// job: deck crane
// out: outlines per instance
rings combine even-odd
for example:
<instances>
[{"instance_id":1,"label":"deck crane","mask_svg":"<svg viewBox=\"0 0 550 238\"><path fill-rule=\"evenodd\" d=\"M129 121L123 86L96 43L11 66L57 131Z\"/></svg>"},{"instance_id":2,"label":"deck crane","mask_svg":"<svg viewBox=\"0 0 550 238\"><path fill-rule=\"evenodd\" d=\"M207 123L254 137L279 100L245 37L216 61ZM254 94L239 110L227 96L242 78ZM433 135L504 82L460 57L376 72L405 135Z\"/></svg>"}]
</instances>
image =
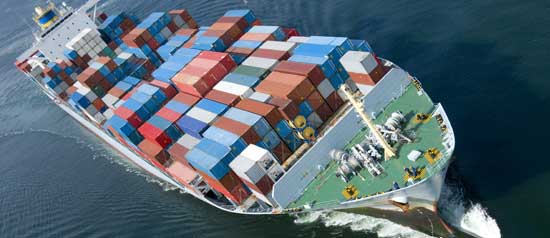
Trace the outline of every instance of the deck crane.
<instances>
[{"instance_id":1,"label":"deck crane","mask_svg":"<svg viewBox=\"0 0 550 238\"><path fill-rule=\"evenodd\" d=\"M357 99L358 95L352 94L351 90L347 85L343 84L341 88L344 93L349 100L352 105L361 118L369 128L369 129L373 134L379 143L384 149L385 160L389 160L391 158L396 156L395 149L390 146L381 133L376 125L364 110L364 106L360 99Z\"/></svg>"}]
</instances>

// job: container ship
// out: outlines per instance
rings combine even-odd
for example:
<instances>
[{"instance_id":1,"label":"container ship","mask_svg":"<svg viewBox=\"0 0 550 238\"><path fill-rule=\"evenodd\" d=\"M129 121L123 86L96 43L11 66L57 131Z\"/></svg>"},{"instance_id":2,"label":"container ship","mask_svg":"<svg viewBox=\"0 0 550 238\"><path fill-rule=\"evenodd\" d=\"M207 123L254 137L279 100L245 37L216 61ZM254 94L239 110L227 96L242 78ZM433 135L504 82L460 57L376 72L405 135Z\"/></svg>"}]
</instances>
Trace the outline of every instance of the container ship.
<instances>
[{"instance_id":1,"label":"container ship","mask_svg":"<svg viewBox=\"0 0 550 238\"><path fill-rule=\"evenodd\" d=\"M181 9L152 13L141 20L125 12L109 15L96 11L97 1L91 1L76 9L64 4L35 7L34 20L37 24L34 44L16 59L15 65L58 106L86 128L125 157L152 175L211 205L228 212L253 215L297 214L314 211L341 211L385 218L431 235L448 237L457 234L437 216L437 203L455 145L453 129L441 104L433 102L419 80L392 62L377 56L367 41L331 36L301 36L296 29L263 24L249 9L230 10L209 26L199 26L187 10Z\"/></svg>"}]
</instances>

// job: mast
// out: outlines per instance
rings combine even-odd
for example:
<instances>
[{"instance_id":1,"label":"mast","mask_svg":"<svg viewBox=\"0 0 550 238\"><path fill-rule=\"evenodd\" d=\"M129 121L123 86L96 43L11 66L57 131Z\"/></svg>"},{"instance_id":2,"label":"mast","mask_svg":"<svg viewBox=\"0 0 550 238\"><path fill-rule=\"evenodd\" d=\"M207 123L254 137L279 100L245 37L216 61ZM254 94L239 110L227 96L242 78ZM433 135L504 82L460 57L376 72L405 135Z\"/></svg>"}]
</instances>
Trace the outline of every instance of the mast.
<instances>
[{"instance_id":1,"label":"mast","mask_svg":"<svg viewBox=\"0 0 550 238\"><path fill-rule=\"evenodd\" d=\"M395 157L396 154L395 149L390 146L385 139L372 120L367 114L364 110L364 106L362 102L357 99L351 92L350 88L344 84L341 88L344 93L349 100L352 105L357 113L359 114L361 118L369 128L369 129L373 134L383 148L384 148L385 160L389 160L391 157Z\"/></svg>"}]
</instances>

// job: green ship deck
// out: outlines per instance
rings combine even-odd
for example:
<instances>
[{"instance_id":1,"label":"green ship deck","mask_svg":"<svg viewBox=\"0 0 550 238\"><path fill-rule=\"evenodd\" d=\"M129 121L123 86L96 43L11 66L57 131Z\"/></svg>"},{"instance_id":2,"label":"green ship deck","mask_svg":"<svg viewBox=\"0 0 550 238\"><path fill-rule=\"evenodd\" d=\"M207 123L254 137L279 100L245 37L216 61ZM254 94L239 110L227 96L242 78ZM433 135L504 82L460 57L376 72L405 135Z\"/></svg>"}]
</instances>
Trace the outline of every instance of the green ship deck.
<instances>
[{"instance_id":1,"label":"green ship deck","mask_svg":"<svg viewBox=\"0 0 550 238\"><path fill-rule=\"evenodd\" d=\"M335 176L338 166L338 161L331 161L325 170L320 173L308 186L297 200L290 204L288 208L297 208L308 204L314 208L319 208L348 200L342 193L346 186L353 185L357 190L357 198L361 198L390 190L394 181L398 183L402 189L405 185L405 176L404 167L430 168L438 163L431 165L426 158L422 155L414 162L409 160L407 156L413 149L423 153L430 148L436 148L440 151L443 151L441 132L437 119L433 118L423 122L417 122L414 120L416 113L422 113L431 114L435 108L433 103L426 93L419 95L417 90L411 83L406 89L402 96L391 102L382 113L377 116L374 123L383 124L393 111L401 111L407 120L404 131L414 131L415 139L413 143L397 145L396 150L397 154L395 158L380 163L384 169L384 173L374 178L366 169L362 169L360 173L365 180L364 182L359 176L353 176L351 180L347 183ZM364 127L350 142L344 149L347 149L358 143L362 142L368 132L368 128ZM425 176L429 176L430 172L426 169ZM443 156L442 160L448 159Z\"/></svg>"}]
</instances>

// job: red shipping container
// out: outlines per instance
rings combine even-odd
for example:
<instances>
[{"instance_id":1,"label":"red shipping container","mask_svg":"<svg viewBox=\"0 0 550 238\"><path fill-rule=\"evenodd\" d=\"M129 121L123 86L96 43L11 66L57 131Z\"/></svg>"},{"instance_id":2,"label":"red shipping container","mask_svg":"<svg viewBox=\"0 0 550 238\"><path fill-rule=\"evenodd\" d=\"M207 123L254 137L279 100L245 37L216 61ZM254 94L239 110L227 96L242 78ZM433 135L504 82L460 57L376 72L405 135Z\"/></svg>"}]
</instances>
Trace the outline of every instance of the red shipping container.
<instances>
[{"instance_id":1,"label":"red shipping container","mask_svg":"<svg viewBox=\"0 0 550 238\"><path fill-rule=\"evenodd\" d=\"M166 165L170 160L170 155L161 147L155 143L151 141L147 140L143 140L143 141L139 143L138 147L147 155L153 158L158 162L163 165Z\"/></svg>"},{"instance_id":2,"label":"red shipping container","mask_svg":"<svg viewBox=\"0 0 550 238\"><path fill-rule=\"evenodd\" d=\"M238 95L235 95L220 91L213 89L204 97L206 98L223 104L231 106L235 106L241 99Z\"/></svg>"},{"instance_id":3,"label":"red shipping container","mask_svg":"<svg viewBox=\"0 0 550 238\"><path fill-rule=\"evenodd\" d=\"M298 103L302 102L308 96L316 89L311 83L305 76L285 73L277 72L272 72L256 87L256 91L290 99Z\"/></svg>"},{"instance_id":4,"label":"red shipping container","mask_svg":"<svg viewBox=\"0 0 550 238\"><path fill-rule=\"evenodd\" d=\"M326 102L327 100L327 103L333 111L335 111L341 107L344 103L344 102L337 92L335 91L327 97Z\"/></svg>"},{"instance_id":5,"label":"red shipping container","mask_svg":"<svg viewBox=\"0 0 550 238\"><path fill-rule=\"evenodd\" d=\"M260 141L261 138L258 135L255 131L253 127L237 121L225 117L221 117L215 121L213 125L214 126L219 128L230 132L237 135L242 138L246 143L250 144L254 144Z\"/></svg>"},{"instance_id":6,"label":"red shipping container","mask_svg":"<svg viewBox=\"0 0 550 238\"><path fill-rule=\"evenodd\" d=\"M225 70L221 64L217 64L216 67L212 68L205 68L201 67L196 63L193 65L189 64L178 73L179 74L186 74L198 77L202 81L207 84L210 88L212 87L224 77L226 73Z\"/></svg>"},{"instance_id":7,"label":"red shipping container","mask_svg":"<svg viewBox=\"0 0 550 238\"><path fill-rule=\"evenodd\" d=\"M92 103L94 107L98 110L99 110L106 106L102 99L100 98L96 98Z\"/></svg>"},{"instance_id":8,"label":"red shipping container","mask_svg":"<svg viewBox=\"0 0 550 238\"><path fill-rule=\"evenodd\" d=\"M296 28L283 28L283 31L287 37L288 38L292 37L293 36L300 36L300 35Z\"/></svg>"},{"instance_id":9,"label":"red shipping container","mask_svg":"<svg viewBox=\"0 0 550 238\"><path fill-rule=\"evenodd\" d=\"M230 72L237 66L235 62L230 56L228 53L215 52L211 51L203 51L196 57L199 58L213 60L220 62L223 65L227 72Z\"/></svg>"},{"instance_id":10,"label":"red shipping container","mask_svg":"<svg viewBox=\"0 0 550 238\"><path fill-rule=\"evenodd\" d=\"M194 96L186 93L179 93L175 96L174 96L173 100L180 102L189 106L193 106L194 104L200 100L200 98Z\"/></svg>"},{"instance_id":11,"label":"red shipping container","mask_svg":"<svg viewBox=\"0 0 550 238\"><path fill-rule=\"evenodd\" d=\"M166 170L178 181L188 188L194 191L199 192L191 185L190 185L192 181L196 179L199 176L197 172L190 166L184 164L179 161L174 161Z\"/></svg>"},{"instance_id":12,"label":"red shipping container","mask_svg":"<svg viewBox=\"0 0 550 238\"><path fill-rule=\"evenodd\" d=\"M174 143L169 149L168 151L171 156L173 160L180 162L186 165L187 166L192 167L188 162L186 158L186 154L190 150L177 143Z\"/></svg>"},{"instance_id":13,"label":"red shipping container","mask_svg":"<svg viewBox=\"0 0 550 238\"><path fill-rule=\"evenodd\" d=\"M165 148L172 143L172 141L165 132L146 122L138 128L138 130L143 137L154 142L163 148Z\"/></svg>"},{"instance_id":14,"label":"red shipping container","mask_svg":"<svg viewBox=\"0 0 550 238\"><path fill-rule=\"evenodd\" d=\"M283 117L287 120L294 120L294 119L299 113L299 109L297 105L295 103L288 99L277 97L272 97L269 102L269 104L276 106L279 111Z\"/></svg>"},{"instance_id":15,"label":"red shipping container","mask_svg":"<svg viewBox=\"0 0 550 238\"><path fill-rule=\"evenodd\" d=\"M301 63L297 62L283 61L276 65L273 71L301 75L305 76L316 86L320 84L325 78L324 74L318 66L314 64Z\"/></svg>"},{"instance_id":16,"label":"red shipping container","mask_svg":"<svg viewBox=\"0 0 550 238\"><path fill-rule=\"evenodd\" d=\"M197 32L199 31L197 29L189 28L181 28L183 29L179 29L175 34L177 35L192 36Z\"/></svg>"},{"instance_id":17,"label":"red shipping container","mask_svg":"<svg viewBox=\"0 0 550 238\"><path fill-rule=\"evenodd\" d=\"M328 104L324 103L317 109L315 111L324 122L325 122L333 115L333 111L329 106Z\"/></svg>"},{"instance_id":18,"label":"red shipping container","mask_svg":"<svg viewBox=\"0 0 550 238\"><path fill-rule=\"evenodd\" d=\"M119 106L115 111L115 114L128 121L134 128L138 128L139 127L144 123L143 119L138 116L137 113L123 106Z\"/></svg>"},{"instance_id":19,"label":"red shipping container","mask_svg":"<svg viewBox=\"0 0 550 238\"><path fill-rule=\"evenodd\" d=\"M281 51L266 49L256 49L251 56L259 57L263 58L267 58L279 60L279 61L288 59L290 56L290 54L289 53L285 51Z\"/></svg>"},{"instance_id":20,"label":"red shipping container","mask_svg":"<svg viewBox=\"0 0 550 238\"><path fill-rule=\"evenodd\" d=\"M158 49L160 47L160 43L154 38L152 38L146 41L146 42L149 47L154 50Z\"/></svg>"},{"instance_id":21,"label":"red shipping container","mask_svg":"<svg viewBox=\"0 0 550 238\"><path fill-rule=\"evenodd\" d=\"M269 40L275 40L275 37L274 39L273 35L266 33L254 33L248 32L241 36L239 40L243 40L256 41L263 42Z\"/></svg>"},{"instance_id":22,"label":"red shipping container","mask_svg":"<svg viewBox=\"0 0 550 238\"><path fill-rule=\"evenodd\" d=\"M186 22L192 19L191 15L190 15L186 9L175 9L168 12L168 14L172 16L172 17L176 15L180 16L184 21L185 22Z\"/></svg>"},{"instance_id":23,"label":"red shipping container","mask_svg":"<svg viewBox=\"0 0 550 238\"><path fill-rule=\"evenodd\" d=\"M215 22L220 23L229 23L236 24L239 28L240 30L244 32L248 27L248 24L244 18L245 17L238 17L222 16Z\"/></svg>"},{"instance_id":24,"label":"red shipping container","mask_svg":"<svg viewBox=\"0 0 550 238\"><path fill-rule=\"evenodd\" d=\"M177 32L179 28L178 27L173 21L170 21L168 25L167 26L169 30L173 33Z\"/></svg>"},{"instance_id":25,"label":"red shipping container","mask_svg":"<svg viewBox=\"0 0 550 238\"><path fill-rule=\"evenodd\" d=\"M177 92L176 88L172 85L168 83L158 80L152 80L150 83L150 84L159 88L160 88L167 97L168 99L172 99L177 93Z\"/></svg>"},{"instance_id":26,"label":"red shipping container","mask_svg":"<svg viewBox=\"0 0 550 238\"><path fill-rule=\"evenodd\" d=\"M361 84L374 86L376 83L371 77L370 75L365 73L366 74L358 73L348 72L350 78L357 84Z\"/></svg>"},{"instance_id":27,"label":"red shipping container","mask_svg":"<svg viewBox=\"0 0 550 238\"><path fill-rule=\"evenodd\" d=\"M250 196L250 192L248 192L245 186L235 173L231 171L229 173L219 180L219 181L205 174L200 171L197 171L209 185L214 189L219 192L223 194L229 199L233 201L238 204L240 204Z\"/></svg>"},{"instance_id":28,"label":"red shipping container","mask_svg":"<svg viewBox=\"0 0 550 238\"><path fill-rule=\"evenodd\" d=\"M179 113L171 110L165 107L162 108L155 114L173 123L177 121L177 120L181 118L182 114Z\"/></svg>"},{"instance_id":29,"label":"red shipping container","mask_svg":"<svg viewBox=\"0 0 550 238\"><path fill-rule=\"evenodd\" d=\"M178 74L172 78L172 80L176 85L177 88L182 92L193 95L194 96L201 97L201 98L207 94L210 90L211 88L205 81L200 78L199 77L187 74Z\"/></svg>"},{"instance_id":30,"label":"red shipping container","mask_svg":"<svg viewBox=\"0 0 550 238\"><path fill-rule=\"evenodd\" d=\"M255 191L261 194L266 195L270 193L274 184L274 181L266 174L255 184L243 179L242 181L244 182L246 186Z\"/></svg>"},{"instance_id":31,"label":"red shipping container","mask_svg":"<svg viewBox=\"0 0 550 238\"><path fill-rule=\"evenodd\" d=\"M235 106L238 108L250 112L263 116L274 129L279 122L283 117L279 111L275 106L253 100L248 99L244 99Z\"/></svg>"},{"instance_id":32,"label":"red shipping container","mask_svg":"<svg viewBox=\"0 0 550 238\"><path fill-rule=\"evenodd\" d=\"M315 90L306 98L308 99L306 99L314 111L318 109L321 105L325 103L325 101L317 90Z\"/></svg>"},{"instance_id":33,"label":"red shipping container","mask_svg":"<svg viewBox=\"0 0 550 238\"><path fill-rule=\"evenodd\" d=\"M281 164L285 162L293 153L287 146L283 140L283 142L276 146L272 151L274 155L278 160Z\"/></svg>"}]
</instances>

